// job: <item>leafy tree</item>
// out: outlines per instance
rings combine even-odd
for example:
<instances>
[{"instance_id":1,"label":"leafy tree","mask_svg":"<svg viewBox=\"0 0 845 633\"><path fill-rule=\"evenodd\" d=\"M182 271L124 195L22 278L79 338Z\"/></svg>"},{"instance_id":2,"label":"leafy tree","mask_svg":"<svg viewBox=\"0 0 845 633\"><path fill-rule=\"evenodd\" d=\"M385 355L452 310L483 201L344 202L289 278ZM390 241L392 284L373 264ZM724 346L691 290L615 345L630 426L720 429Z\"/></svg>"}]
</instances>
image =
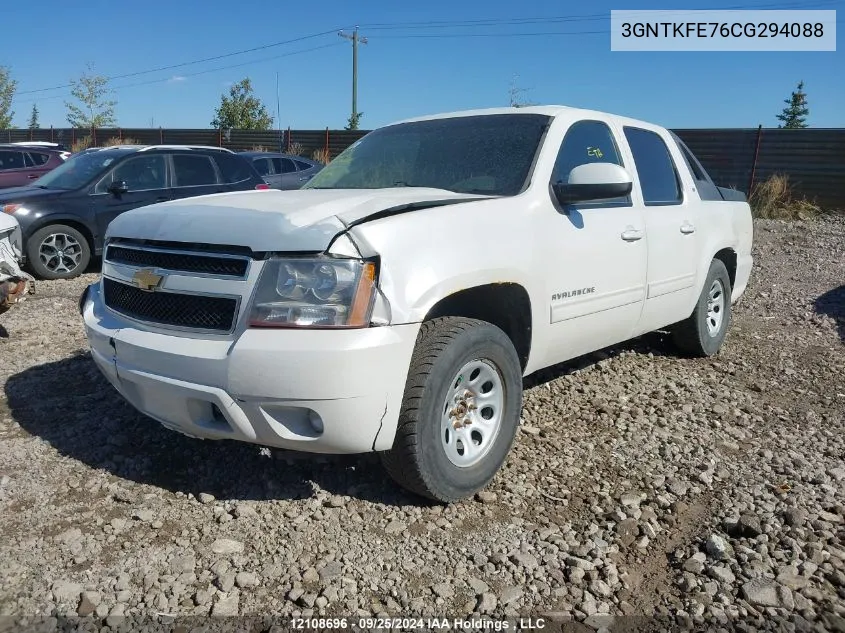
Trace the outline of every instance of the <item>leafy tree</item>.
<instances>
[{"instance_id":1,"label":"leafy tree","mask_svg":"<svg viewBox=\"0 0 845 633\"><path fill-rule=\"evenodd\" d=\"M71 127L92 129L117 125L114 109L117 101L107 100L109 79L104 76L95 74L93 64L87 64L87 73L83 73L79 79L71 81L72 88L71 93L74 98L78 100L79 104L65 102L67 110L67 120Z\"/></svg>"},{"instance_id":2,"label":"leafy tree","mask_svg":"<svg viewBox=\"0 0 845 633\"><path fill-rule=\"evenodd\" d=\"M28 128L31 130L40 129L39 116L39 112L36 104L33 104L32 110L29 122Z\"/></svg>"},{"instance_id":3,"label":"leafy tree","mask_svg":"<svg viewBox=\"0 0 845 633\"><path fill-rule=\"evenodd\" d=\"M344 129L347 130L358 130L361 118L363 116L363 112L359 112L350 115L347 121L347 123Z\"/></svg>"},{"instance_id":4,"label":"leafy tree","mask_svg":"<svg viewBox=\"0 0 845 633\"><path fill-rule=\"evenodd\" d=\"M0 66L0 129L6 129L11 127L14 112L11 108L12 102L17 86L17 81L11 78L11 74L9 68L5 66Z\"/></svg>"},{"instance_id":5,"label":"leafy tree","mask_svg":"<svg viewBox=\"0 0 845 633\"><path fill-rule=\"evenodd\" d=\"M215 117L211 123L212 127L220 129L235 129L266 130L271 129L273 118L269 113L265 105L253 93L253 88L249 78L245 78L231 87L227 96L225 92L221 97L221 104L215 111Z\"/></svg>"},{"instance_id":6,"label":"leafy tree","mask_svg":"<svg viewBox=\"0 0 845 633\"><path fill-rule=\"evenodd\" d=\"M800 81L797 86L797 90L792 92L790 98L783 100L787 105L777 117L783 123L778 126L780 128L804 128L808 127L806 119L809 113L807 105L807 95L803 90L804 86L804 82Z\"/></svg>"}]
</instances>

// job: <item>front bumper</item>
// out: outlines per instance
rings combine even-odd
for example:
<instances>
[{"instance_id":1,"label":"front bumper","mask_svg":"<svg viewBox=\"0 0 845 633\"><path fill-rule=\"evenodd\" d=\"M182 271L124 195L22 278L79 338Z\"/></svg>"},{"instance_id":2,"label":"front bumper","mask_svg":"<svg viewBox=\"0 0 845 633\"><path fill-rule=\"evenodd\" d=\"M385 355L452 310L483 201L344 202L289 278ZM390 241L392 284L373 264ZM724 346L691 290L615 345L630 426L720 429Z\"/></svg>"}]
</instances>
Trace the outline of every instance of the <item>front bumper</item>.
<instances>
[{"instance_id":1,"label":"front bumper","mask_svg":"<svg viewBox=\"0 0 845 633\"><path fill-rule=\"evenodd\" d=\"M101 301L99 284L90 285L80 302L92 356L100 371L132 406L173 430L201 439L229 439L294 450L323 453L358 453L391 448L409 364L420 324L339 330L248 329L231 338L199 337L144 329L109 312Z\"/></svg>"}]
</instances>

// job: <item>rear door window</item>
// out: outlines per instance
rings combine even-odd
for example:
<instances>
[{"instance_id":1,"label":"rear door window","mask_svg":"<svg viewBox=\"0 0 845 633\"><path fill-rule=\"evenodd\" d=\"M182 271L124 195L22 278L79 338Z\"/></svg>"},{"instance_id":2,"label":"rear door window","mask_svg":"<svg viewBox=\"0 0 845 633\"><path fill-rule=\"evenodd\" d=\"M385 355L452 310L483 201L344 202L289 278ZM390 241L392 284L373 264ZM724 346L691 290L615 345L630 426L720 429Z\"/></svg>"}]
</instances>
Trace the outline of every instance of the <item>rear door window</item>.
<instances>
[{"instance_id":1,"label":"rear door window","mask_svg":"<svg viewBox=\"0 0 845 633\"><path fill-rule=\"evenodd\" d=\"M174 154L172 156L174 171L174 186L179 187L184 187L210 185L217 184L217 174L210 156L204 155Z\"/></svg>"},{"instance_id":2,"label":"rear door window","mask_svg":"<svg viewBox=\"0 0 845 633\"><path fill-rule=\"evenodd\" d=\"M17 151L0 151L0 170L4 170L21 169L25 167L23 152Z\"/></svg>"},{"instance_id":3,"label":"rear door window","mask_svg":"<svg viewBox=\"0 0 845 633\"><path fill-rule=\"evenodd\" d=\"M249 164L246 159L232 154L224 153L215 156L223 181L227 183L238 183L249 179L254 176L249 168Z\"/></svg>"},{"instance_id":4,"label":"rear door window","mask_svg":"<svg viewBox=\"0 0 845 633\"><path fill-rule=\"evenodd\" d=\"M642 191L644 202L647 206L670 205L680 204L682 200L682 192L676 168L665 142L660 135L652 131L634 127L625 127L624 132L630 146L636 166Z\"/></svg>"},{"instance_id":5,"label":"rear door window","mask_svg":"<svg viewBox=\"0 0 845 633\"><path fill-rule=\"evenodd\" d=\"M272 163L270 159L265 157L266 158L257 158L253 160L253 165L258 173L262 176L266 176L274 174L273 167Z\"/></svg>"},{"instance_id":6,"label":"rear door window","mask_svg":"<svg viewBox=\"0 0 845 633\"><path fill-rule=\"evenodd\" d=\"M274 157L272 160L276 173L282 173L282 174L295 172L297 170L292 160L285 158L278 157Z\"/></svg>"},{"instance_id":7,"label":"rear door window","mask_svg":"<svg viewBox=\"0 0 845 633\"><path fill-rule=\"evenodd\" d=\"M312 168L314 166L310 164L302 161L300 161L294 160L294 162L300 171L304 171Z\"/></svg>"},{"instance_id":8,"label":"rear door window","mask_svg":"<svg viewBox=\"0 0 845 633\"><path fill-rule=\"evenodd\" d=\"M26 156L27 162L27 166L40 166L45 164L49 159L49 155L41 153L29 152Z\"/></svg>"}]
</instances>

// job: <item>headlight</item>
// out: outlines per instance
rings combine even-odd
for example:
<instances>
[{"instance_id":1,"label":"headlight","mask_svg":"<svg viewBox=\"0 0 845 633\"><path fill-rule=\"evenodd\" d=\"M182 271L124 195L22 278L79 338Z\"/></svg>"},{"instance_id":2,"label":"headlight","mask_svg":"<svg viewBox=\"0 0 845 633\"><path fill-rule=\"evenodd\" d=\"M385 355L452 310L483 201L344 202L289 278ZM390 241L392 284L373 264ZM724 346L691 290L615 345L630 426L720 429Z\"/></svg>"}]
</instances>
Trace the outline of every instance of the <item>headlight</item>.
<instances>
[{"instance_id":1,"label":"headlight","mask_svg":"<svg viewBox=\"0 0 845 633\"><path fill-rule=\"evenodd\" d=\"M251 308L249 324L254 327L351 328L365 327L369 324L375 292L375 263L362 260L324 257L272 259L267 262L260 276Z\"/></svg>"}]
</instances>

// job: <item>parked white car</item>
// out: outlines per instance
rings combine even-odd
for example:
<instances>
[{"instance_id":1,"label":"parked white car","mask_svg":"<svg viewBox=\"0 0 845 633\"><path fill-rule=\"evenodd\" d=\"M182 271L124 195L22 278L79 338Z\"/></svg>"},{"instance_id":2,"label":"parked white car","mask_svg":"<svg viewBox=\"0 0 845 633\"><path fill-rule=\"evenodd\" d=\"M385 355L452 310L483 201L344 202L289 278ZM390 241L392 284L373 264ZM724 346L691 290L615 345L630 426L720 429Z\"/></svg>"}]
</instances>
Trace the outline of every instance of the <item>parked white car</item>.
<instances>
[{"instance_id":1,"label":"parked white car","mask_svg":"<svg viewBox=\"0 0 845 633\"><path fill-rule=\"evenodd\" d=\"M0 315L16 304L26 299L34 290L34 281L31 275L20 270L22 234L19 224L15 218L7 214L0 213Z\"/></svg>"},{"instance_id":2,"label":"parked white car","mask_svg":"<svg viewBox=\"0 0 845 633\"><path fill-rule=\"evenodd\" d=\"M325 453L380 452L389 473L406 489L448 503L471 495L489 483L507 457L519 423L524 375L657 329L670 328L680 349L695 356L717 354L728 330L732 304L744 293L752 266L751 212L742 193L717 187L681 141L662 127L605 113L555 106L461 112L405 121L371 132L330 163L301 190L230 193L155 204L119 215L108 228L102 279L89 287L79 302L94 361L113 385L134 407L172 429L197 438L239 440L274 447Z\"/></svg>"}]
</instances>

